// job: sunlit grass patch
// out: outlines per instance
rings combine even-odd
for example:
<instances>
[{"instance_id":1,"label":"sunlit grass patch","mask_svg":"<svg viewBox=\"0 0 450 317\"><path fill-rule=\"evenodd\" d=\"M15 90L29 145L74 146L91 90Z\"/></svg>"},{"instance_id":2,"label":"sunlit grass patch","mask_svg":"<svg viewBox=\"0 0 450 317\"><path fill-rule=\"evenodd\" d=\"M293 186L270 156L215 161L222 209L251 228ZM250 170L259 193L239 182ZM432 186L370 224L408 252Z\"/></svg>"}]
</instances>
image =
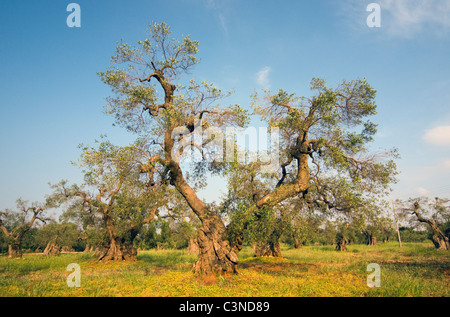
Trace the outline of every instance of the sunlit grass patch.
<instances>
[{"instance_id":1,"label":"sunlit grass patch","mask_svg":"<svg viewBox=\"0 0 450 317\"><path fill-rule=\"evenodd\" d=\"M98 263L92 255L80 253L76 254L65 254L55 257L25 255L23 259L10 259L0 256L0 296L182 296L195 297L232 296L250 297L344 296L450 296L450 253L436 250L431 244L406 244L400 249L394 242L375 246L349 245L347 252L338 252L328 246L305 246L299 249L293 249L283 245L282 252L283 258L268 257L264 258L254 257L254 251L249 247L245 247L239 255L238 274L226 276L198 276L193 273L192 266L198 257L184 250L158 250L140 251L136 262ZM367 287L367 266L370 262L380 264L381 274L381 287ZM69 274L66 270L69 263L79 263L81 270L81 287L68 287L66 280Z\"/></svg>"}]
</instances>

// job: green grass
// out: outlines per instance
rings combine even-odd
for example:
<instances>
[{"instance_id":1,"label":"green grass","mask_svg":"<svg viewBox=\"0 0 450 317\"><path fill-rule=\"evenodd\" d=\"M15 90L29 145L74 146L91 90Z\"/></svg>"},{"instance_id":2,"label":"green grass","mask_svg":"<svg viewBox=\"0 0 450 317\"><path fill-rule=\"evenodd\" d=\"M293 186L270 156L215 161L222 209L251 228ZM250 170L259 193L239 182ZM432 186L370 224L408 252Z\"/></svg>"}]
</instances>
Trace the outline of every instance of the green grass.
<instances>
[{"instance_id":1,"label":"green grass","mask_svg":"<svg viewBox=\"0 0 450 317\"><path fill-rule=\"evenodd\" d=\"M347 252L336 252L331 246L308 246L298 249L282 248L283 258L255 258L253 250L245 247L240 253L239 274L228 276L199 277L193 274L191 268L197 257L184 250L155 250L138 252L138 261L126 263L98 263L88 254L65 254L55 257L47 257L39 255L24 255L23 259L9 259L5 256L0 256L0 296L226 296L281 296L285 297L296 296L417 296L421 297L450 296L450 252L435 250L431 243L405 243L401 250L395 242L376 246L350 245ZM69 288L65 282L70 272L65 271L69 263L78 263L81 268L81 287ZM367 267L368 263L378 263L381 269L381 286L372 288L367 286Z\"/></svg>"}]
</instances>

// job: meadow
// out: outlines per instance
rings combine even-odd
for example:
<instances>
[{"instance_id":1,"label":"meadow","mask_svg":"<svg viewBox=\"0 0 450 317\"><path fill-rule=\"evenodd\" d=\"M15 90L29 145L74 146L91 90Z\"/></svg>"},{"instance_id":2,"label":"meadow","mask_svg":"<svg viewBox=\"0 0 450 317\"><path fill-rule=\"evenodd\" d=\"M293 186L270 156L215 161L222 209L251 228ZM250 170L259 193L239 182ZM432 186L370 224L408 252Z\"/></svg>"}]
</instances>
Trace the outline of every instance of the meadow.
<instances>
[{"instance_id":1,"label":"meadow","mask_svg":"<svg viewBox=\"0 0 450 317\"><path fill-rule=\"evenodd\" d=\"M137 262L109 263L98 263L90 253L69 253L51 257L34 254L24 254L23 259L9 259L4 255L0 256L0 296L5 297L67 297L98 297L141 297L145 296L158 297L166 296L211 297L400 297L450 297L450 252L436 250L431 243L405 243L401 249L393 242L374 246L358 245L350 245L346 252L336 252L333 246L305 246L299 249L282 248L283 258L255 258L253 249L246 247L240 253L239 274L227 276L216 276L202 277L194 275L191 268L197 257L186 250L157 250L139 251ZM367 266L371 263L380 264L381 274L381 287L368 287L367 282L368 273ZM81 287L68 287L66 280L71 272L65 270L70 263L80 264L81 274Z\"/></svg>"}]
</instances>

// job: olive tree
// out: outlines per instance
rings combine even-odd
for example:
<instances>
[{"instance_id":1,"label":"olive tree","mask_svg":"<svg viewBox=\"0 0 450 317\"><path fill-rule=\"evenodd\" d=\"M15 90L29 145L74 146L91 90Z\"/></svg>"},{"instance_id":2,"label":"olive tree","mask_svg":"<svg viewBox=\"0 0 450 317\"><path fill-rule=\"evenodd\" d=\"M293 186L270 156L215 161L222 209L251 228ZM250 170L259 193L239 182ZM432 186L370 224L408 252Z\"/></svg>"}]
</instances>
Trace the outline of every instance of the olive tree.
<instances>
[{"instance_id":1,"label":"olive tree","mask_svg":"<svg viewBox=\"0 0 450 317\"><path fill-rule=\"evenodd\" d=\"M374 155L368 153L367 145L376 133L376 126L368 118L376 113L375 90L364 80L344 81L335 89L328 88L322 79L313 79L311 86L314 93L311 97L297 97L282 90L275 94L268 93L261 99L255 96L254 111L271 128L278 128L280 132L280 147L274 171L270 169L256 170L252 167L242 172L241 187L253 189L250 199L240 207L242 217L232 217L239 222L226 225L220 213L200 199L193 185L186 177L188 171L197 178L204 176L207 171L218 172L243 168L248 162L240 160L236 163L236 151L222 148L228 141L218 136L228 127L245 127L248 123L248 112L237 105L223 106L218 102L229 95L208 82L197 83L194 79L187 81L182 77L199 61L197 57L199 43L186 36L179 40L173 37L170 29L165 23L149 25L149 37L132 45L122 42L118 43L111 67L99 74L104 83L111 87L113 95L107 99L106 112L114 116L118 124L146 138L148 145L148 172L154 184L166 183L180 193L202 224L197 232L199 257L193 268L199 273L236 272L238 260L237 254L242 247L244 231L248 225L248 221L265 210L272 210L285 200L297 197L318 208L347 212L385 191L394 179L396 163L386 157L395 156L394 152ZM183 158L193 150L203 159L197 164L185 164ZM263 160L253 166L263 168ZM264 188L257 188L256 183L263 184Z\"/></svg>"},{"instance_id":2,"label":"olive tree","mask_svg":"<svg viewBox=\"0 0 450 317\"><path fill-rule=\"evenodd\" d=\"M143 224L152 222L166 198L167 193L153 186L153 180L148 179L147 153L145 149L145 144L138 140L133 144L125 146L117 146L108 141L99 142L98 147L86 146L81 146L82 152L78 165L84 170L84 184L80 186L75 184L68 186L66 180L54 185L55 190L54 197L58 197L61 203L65 203L67 207L66 212L77 214L81 217L86 217L90 215L95 215L100 218L107 235L107 244L97 260L108 261L137 260L137 252L133 245L133 241Z\"/></svg>"},{"instance_id":3,"label":"olive tree","mask_svg":"<svg viewBox=\"0 0 450 317\"><path fill-rule=\"evenodd\" d=\"M279 131L278 166L273 173L258 172L247 164L234 164L232 168L239 169L232 175L242 175L237 178L230 177L233 190L238 190L241 194L246 193L249 198L244 212L250 220L262 210L272 209L284 202L293 198L297 198L310 207L320 212L346 214L373 209L369 206L376 206L382 197L388 193L397 173L394 160L397 156L396 149L375 153L370 152L369 145L377 131L376 126L369 118L376 114L375 91L364 78L351 81L343 81L335 88L329 88L321 78L314 78L311 82L312 97L299 97L282 89L274 94L266 90L262 97L255 93L253 105L254 112L265 122L271 130ZM247 222L241 220L242 228L246 228Z\"/></svg>"},{"instance_id":4,"label":"olive tree","mask_svg":"<svg viewBox=\"0 0 450 317\"><path fill-rule=\"evenodd\" d=\"M417 223L426 225L431 231L429 238L431 239L436 249L450 250L450 231L449 227L450 221L450 211L449 200L441 198L430 199L425 197L413 199L402 202L398 202L401 206L403 212L409 212L413 225L417 226Z\"/></svg>"},{"instance_id":5,"label":"olive tree","mask_svg":"<svg viewBox=\"0 0 450 317\"><path fill-rule=\"evenodd\" d=\"M200 251L199 258L193 269L199 273L235 272L238 260L237 251L226 238L226 227L221 217L204 202L199 197L185 176L186 169L191 168L186 164L182 164L181 157L187 147L198 150L202 156L206 155L206 145L213 140L213 135L197 143L190 137L198 131L214 127L219 128L227 126L242 126L245 122L245 112L238 106L222 107L217 102L228 95L208 82L197 83L193 79L183 85L182 77L198 62L197 56L199 43L186 36L181 40L173 39L170 28L164 23L152 23L149 27L149 37L133 46L122 42L118 43L116 53L112 58L112 66L104 72L99 73L103 82L110 86L114 96L107 99L106 111L115 117L117 122L131 131L145 135L150 145L148 170L154 183L166 183L178 191L201 222L201 226L197 233L198 244ZM199 167L204 170L214 164L207 164Z\"/></svg>"},{"instance_id":6,"label":"olive tree","mask_svg":"<svg viewBox=\"0 0 450 317\"><path fill-rule=\"evenodd\" d=\"M48 219L44 214L46 210L54 207L52 200L48 199L43 204L36 202L31 204L27 201L18 198L17 203L17 207L18 211L15 211L7 209L0 212L0 228L6 239L8 246L8 256L11 258L18 258L22 257L22 241L25 235L35 223L36 219L45 223Z\"/></svg>"}]
</instances>

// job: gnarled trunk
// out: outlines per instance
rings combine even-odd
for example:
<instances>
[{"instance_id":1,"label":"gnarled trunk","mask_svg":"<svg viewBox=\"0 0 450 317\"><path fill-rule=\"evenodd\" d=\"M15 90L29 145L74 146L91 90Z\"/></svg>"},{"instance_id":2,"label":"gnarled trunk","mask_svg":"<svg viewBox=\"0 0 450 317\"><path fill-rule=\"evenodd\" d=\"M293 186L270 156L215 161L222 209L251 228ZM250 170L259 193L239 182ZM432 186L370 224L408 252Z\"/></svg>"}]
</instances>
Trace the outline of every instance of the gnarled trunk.
<instances>
[{"instance_id":1,"label":"gnarled trunk","mask_svg":"<svg viewBox=\"0 0 450 317\"><path fill-rule=\"evenodd\" d=\"M89 253L87 252L92 252L94 251L94 247L90 245L87 243L83 252Z\"/></svg>"},{"instance_id":2,"label":"gnarled trunk","mask_svg":"<svg viewBox=\"0 0 450 317\"><path fill-rule=\"evenodd\" d=\"M237 268L238 258L237 253L240 248L231 246L226 233L226 228L221 218L212 211L209 210L204 202L200 200L194 191L185 180L178 162L170 161L167 165L170 171L171 182L186 200L188 204L201 221L202 225L199 229L197 235L197 242L199 250L199 255L198 260L193 267L195 273L203 275L231 273L237 273ZM165 142L167 153L173 146L173 141L170 133L167 132Z\"/></svg>"},{"instance_id":3,"label":"gnarled trunk","mask_svg":"<svg viewBox=\"0 0 450 317\"><path fill-rule=\"evenodd\" d=\"M368 238L367 245L376 245L377 241L376 237L374 235L370 234L369 233Z\"/></svg>"},{"instance_id":4,"label":"gnarled trunk","mask_svg":"<svg viewBox=\"0 0 450 317\"><path fill-rule=\"evenodd\" d=\"M425 218L418 212L419 208L419 203L415 202L413 211L416 215L419 221L423 223L427 223L431 228L432 232L433 232L432 237L433 244L435 245L435 248L445 250L450 250L450 241L448 236L446 236L444 232L440 229L438 224L432 219L427 219Z\"/></svg>"},{"instance_id":5,"label":"gnarled trunk","mask_svg":"<svg viewBox=\"0 0 450 317\"><path fill-rule=\"evenodd\" d=\"M366 237L367 241L366 244L369 245L376 245L377 241L376 236L371 232L364 230L363 233Z\"/></svg>"},{"instance_id":6,"label":"gnarled trunk","mask_svg":"<svg viewBox=\"0 0 450 317\"><path fill-rule=\"evenodd\" d=\"M193 267L195 273L203 275L233 273L237 273L237 267L238 261L237 250L231 247L229 241L225 238L226 230L220 217L216 215L212 215L203 221L202 227L198 230L197 242L199 252L199 256L197 261Z\"/></svg>"},{"instance_id":7,"label":"gnarled trunk","mask_svg":"<svg viewBox=\"0 0 450 317\"><path fill-rule=\"evenodd\" d=\"M110 238L109 245L100 255L97 260L100 261L137 261L137 251L132 244L133 240L137 233L132 227L130 230L130 239L128 240L124 238L119 237L116 230L113 220L110 214L108 209L103 213L103 217L105 224L106 228Z\"/></svg>"},{"instance_id":8,"label":"gnarled trunk","mask_svg":"<svg viewBox=\"0 0 450 317\"><path fill-rule=\"evenodd\" d=\"M258 244L255 248L255 256L258 257L282 257L281 253L281 249L279 243L270 241L270 242L262 244Z\"/></svg>"},{"instance_id":9,"label":"gnarled trunk","mask_svg":"<svg viewBox=\"0 0 450 317\"><path fill-rule=\"evenodd\" d=\"M21 243L15 242L13 242L8 244L8 257L11 258L21 258L22 256Z\"/></svg>"},{"instance_id":10,"label":"gnarled trunk","mask_svg":"<svg viewBox=\"0 0 450 317\"><path fill-rule=\"evenodd\" d=\"M450 250L450 243L449 238L444 235L445 234L440 235L439 233L435 232L434 234L433 232L432 239L433 243L435 246L435 248L443 250Z\"/></svg>"},{"instance_id":11,"label":"gnarled trunk","mask_svg":"<svg viewBox=\"0 0 450 317\"><path fill-rule=\"evenodd\" d=\"M44 255L53 256L59 255L61 253L60 251L60 247L56 242L55 240L51 240L53 241L49 241L45 249L44 250Z\"/></svg>"},{"instance_id":12,"label":"gnarled trunk","mask_svg":"<svg viewBox=\"0 0 450 317\"><path fill-rule=\"evenodd\" d=\"M297 249L301 248L303 245L302 241L299 239L294 237L293 239L294 241L294 248Z\"/></svg>"},{"instance_id":13,"label":"gnarled trunk","mask_svg":"<svg viewBox=\"0 0 450 317\"><path fill-rule=\"evenodd\" d=\"M347 249L348 239L342 233L338 233L336 236L336 251L346 251Z\"/></svg>"},{"instance_id":14,"label":"gnarled trunk","mask_svg":"<svg viewBox=\"0 0 450 317\"><path fill-rule=\"evenodd\" d=\"M281 250L279 240L280 235L274 231L270 236L269 241L263 242L258 243L255 248L255 256L258 257L282 257L281 252Z\"/></svg>"},{"instance_id":15,"label":"gnarled trunk","mask_svg":"<svg viewBox=\"0 0 450 317\"><path fill-rule=\"evenodd\" d=\"M111 240L109 245L107 249L103 251L101 255L98 257L98 261L105 261L103 262L112 261L137 261L137 250L133 246L133 245L126 242L118 238Z\"/></svg>"}]
</instances>

